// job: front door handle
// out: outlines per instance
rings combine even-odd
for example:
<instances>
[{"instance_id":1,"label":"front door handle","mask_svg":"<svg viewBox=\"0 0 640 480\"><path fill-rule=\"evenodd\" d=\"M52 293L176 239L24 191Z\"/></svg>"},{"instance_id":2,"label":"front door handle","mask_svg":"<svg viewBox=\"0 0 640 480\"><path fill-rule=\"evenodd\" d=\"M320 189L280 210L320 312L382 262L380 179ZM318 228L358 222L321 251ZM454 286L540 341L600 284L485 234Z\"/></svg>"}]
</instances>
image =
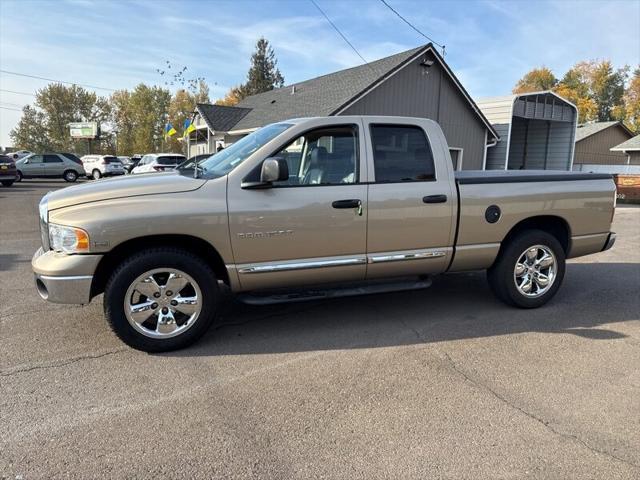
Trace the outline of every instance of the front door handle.
<instances>
[{"instance_id":1,"label":"front door handle","mask_svg":"<svg viewBox=\"0 0 640 480\"><path fill-rule=\"evenodd\" d=\"M338 209L342 209L359 208L361 205L361 200L357 199L346 199L342 200L332 201L332 207Z\"/></svg>"},{"instance_id":2,"label":"front door handle","mask_svg":"<svg viewBox=\"0 0 640 480\"><path fill-rule=\"evenodd\" d=\"M437 195L431 195L423 197L422 200L425 203L445 203L447 200L447 196L443 194L439 194Z\"/></svg>"}]
</instances>

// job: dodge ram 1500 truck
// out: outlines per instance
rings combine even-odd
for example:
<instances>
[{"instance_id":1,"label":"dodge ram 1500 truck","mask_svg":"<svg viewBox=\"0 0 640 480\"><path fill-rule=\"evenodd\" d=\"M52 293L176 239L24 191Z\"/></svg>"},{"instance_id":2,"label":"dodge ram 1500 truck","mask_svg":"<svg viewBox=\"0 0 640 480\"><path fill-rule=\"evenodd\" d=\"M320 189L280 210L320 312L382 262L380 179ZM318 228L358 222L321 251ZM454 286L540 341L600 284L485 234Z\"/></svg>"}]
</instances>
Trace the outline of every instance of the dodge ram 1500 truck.
<instances>
[{"instance_id":1,"label":"dodge ram 1500 truck","mask_svg":"<svg viewBox=\"0 0 640 480\"><path fill-rule=\"evenodd\" d=\"M521 308L540 307L556 294L565 274L565 259L610 249L616 237L610 230L615 208L615 185L609 175L543 171L480 171L454 172L447 142L439 126L431 120L399 117L347 116L289 120L265 126L203 161L168 173L123 177L70 187L47 194L39 205L42 245L31 261L39 294L56 303L85 304L102 292L105 316L115 333L130 346L147 351L162 351L184 347L199 338L212 323L223 284L247 302L262 303L424 287L439 273L486 269L490 287L500 300Z\"/></svg>"}]
</instances>

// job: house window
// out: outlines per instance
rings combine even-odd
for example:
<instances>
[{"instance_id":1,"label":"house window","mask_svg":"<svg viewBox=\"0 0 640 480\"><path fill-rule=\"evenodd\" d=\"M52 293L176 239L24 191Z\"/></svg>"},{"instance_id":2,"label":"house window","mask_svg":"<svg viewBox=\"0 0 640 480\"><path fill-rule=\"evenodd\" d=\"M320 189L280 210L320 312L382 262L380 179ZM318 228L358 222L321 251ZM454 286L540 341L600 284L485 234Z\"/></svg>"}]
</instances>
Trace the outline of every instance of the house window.
<instances>
[{"instance_id":1,"label":"house window","mask_svg":"<svg viewBox=\"0 0 640 480\"><path fill-rule=\"evenodd\" d=\"M450 147L449 150L454 170L457 171L462 170L463 158L463 148L454 147Z\"/></svg>"}]
</instances>

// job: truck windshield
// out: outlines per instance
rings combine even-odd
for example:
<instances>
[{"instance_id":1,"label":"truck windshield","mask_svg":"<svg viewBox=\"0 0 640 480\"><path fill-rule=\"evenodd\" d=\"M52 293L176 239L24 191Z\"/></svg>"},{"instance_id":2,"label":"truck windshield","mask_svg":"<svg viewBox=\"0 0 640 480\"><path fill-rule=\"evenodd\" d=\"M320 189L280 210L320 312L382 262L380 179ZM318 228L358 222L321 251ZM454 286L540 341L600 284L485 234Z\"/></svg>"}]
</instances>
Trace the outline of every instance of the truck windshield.
<instances>
[{"instance_id":1,"label":"truck windshield","mask_svg":"<svg viewBox=\"0 0 640 480\"><path fill-rule=\"evenodd\" d=\"M266 126L252 133L199 163L197 168L202 171L202 176L206 178L216 178L226 175L239 165L257 150L292 126L292 124L284 123L279 123ZM184 167L178 167L182 171L192 169L193 171L194 166L191 162L187 162Z\"/></svg>"}]
</instances>

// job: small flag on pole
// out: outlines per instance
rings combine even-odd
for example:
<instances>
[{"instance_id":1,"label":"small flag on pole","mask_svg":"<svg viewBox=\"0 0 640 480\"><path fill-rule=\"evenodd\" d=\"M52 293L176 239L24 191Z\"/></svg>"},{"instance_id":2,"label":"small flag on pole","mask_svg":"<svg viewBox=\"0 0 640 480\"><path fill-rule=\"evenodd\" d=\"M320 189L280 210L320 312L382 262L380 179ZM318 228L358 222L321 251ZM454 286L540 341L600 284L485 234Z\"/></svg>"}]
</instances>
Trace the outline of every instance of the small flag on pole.
<instances>
[{"instance_id":1,"label":"small flag on pole","mask_svg":"<svg viewBox=\"0 0 640 480\"><path fill-rule=\"evenodd\" d=\"M184 137L188 136L190 132L194 131L196 129L190 119L186 119L184 122L184 130L183 137Z\"/></svg>"},{"instance_id":2,"label":"small flag on pole","mask_svg":"<svg viewBox=\"0 0 640 480\"><path fill-rule=\"evenodd\" d=\"M175 134L177 133L177 132L171 123L167 123L165 127L165 137L170 137Z\"/></svg>"}]
</instances>

